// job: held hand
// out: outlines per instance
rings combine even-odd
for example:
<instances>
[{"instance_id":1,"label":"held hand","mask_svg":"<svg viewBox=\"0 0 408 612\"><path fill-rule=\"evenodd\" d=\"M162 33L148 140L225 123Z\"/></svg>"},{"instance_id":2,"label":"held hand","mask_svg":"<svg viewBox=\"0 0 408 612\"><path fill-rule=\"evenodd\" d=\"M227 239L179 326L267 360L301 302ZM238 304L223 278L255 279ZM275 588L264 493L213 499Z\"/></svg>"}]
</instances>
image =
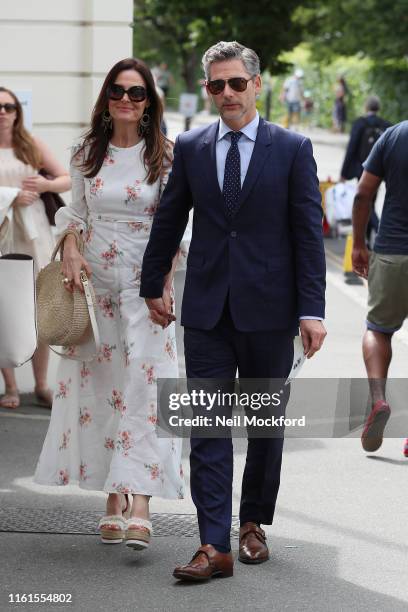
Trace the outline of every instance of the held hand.
<instances>
[{"instance_id":1,"label":"held hand","mask_svg":"<svg viewBox=\"0 0 408 612\"><path fill-rule=\"evenodd\" d=\"M162 297L166 311L168 314L172 315L174 314L173 305L174 307L173 292L172 285L167 285L165 284Z\"/></svg>"},{"instance_id":2,"label":"held hand","mask_svg":"<svg viewBox=\"0 0 408 612\"><path fill-rule=\"evenodd\" d=\"M33 175L35 176L30 176L25 179L22 184L23 189L39 194L49 191L50 183L51 182L44 177L39 175Z\"/></svg>"},{"instance_id":3,"label":"held hand","mask_svg":"<svg viewBox=\"0 0 408 612\"><path fill-rule=\"evenodd\" d=\"M353 246L352 255L352 263L353 271L359 276L365 279L369 278L368 277L369 263L369 253L368 249L364 246L360 248Z\"/></svg>"},{"instance_id":4,"label":"held hand","mask_svg":"<svg viewBox=\"0 0 408 612\"><path fill-rule=\"evenodd\" d=\"M322 322L318 320L306 319L302 319L300 322L300 329L302 341L304 349L304 353L309 360L321 347L327 333Z\"/></svg>"},{"instance_id":5,"label":"held hand","mask_svg":"<svg viewBox=\"0 0 408 612\"><path fill-rule=\"evenodd\" d=\"M31 205L34 201L38 199L38 194L32 191L21 190L16 197L13 202L14 206L23 207L27 207Z\"/></svg>"},{"instance_id":6,"label":"held hand","mask_svg":"<svg viewBox=\"0 0 408 612\"><path fill-rule=\"evenodd\" d=\"M159 325L164 329L172 322L176 320L176 318L171 312L171 305L169 301L169 294L164 290L162 298L145 298L146 304L149 310L151 320L155 323Z\"/></svg>"},{"instance_id":7,"label":"held hand","mask_svg":"<svg viewBox=\"0 0 408 612\"><path fill-rule=\"evenodd\" d=\"M80 271L84 269L89 279L90 275L91 277L92 271L88 263L80 253L76 245L75 238L68 235L64 242L64 247L62 267L62 271L63 279L67 278L69 282L64 283L66 290L72 293L75 288L83 292L83 286L80 279Z\"/></svg>"}]
</instances>

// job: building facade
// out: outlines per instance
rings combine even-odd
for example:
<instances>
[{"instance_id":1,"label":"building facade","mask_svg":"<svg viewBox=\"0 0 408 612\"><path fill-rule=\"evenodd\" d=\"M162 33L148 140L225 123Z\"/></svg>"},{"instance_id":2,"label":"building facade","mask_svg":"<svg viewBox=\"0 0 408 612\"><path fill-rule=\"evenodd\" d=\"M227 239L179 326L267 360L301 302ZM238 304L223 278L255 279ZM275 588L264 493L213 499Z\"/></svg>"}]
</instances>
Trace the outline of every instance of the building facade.
<instances>
[{"instance_id":1,"label":"building facade","mask_svg":"<svg viewBox=\"0 0 408 612\"><path fill-rule=\"evenodd\" d=\"M70 145L87 126L98 91L108 70L116 61L132 55L132 39L133 1L128 0L22 0L13 0L13 2L2 2L0 8L0 84L13 90L32 92L32 132L47 143L62 163L68 165Z\"/></svg>"}]
</instances>

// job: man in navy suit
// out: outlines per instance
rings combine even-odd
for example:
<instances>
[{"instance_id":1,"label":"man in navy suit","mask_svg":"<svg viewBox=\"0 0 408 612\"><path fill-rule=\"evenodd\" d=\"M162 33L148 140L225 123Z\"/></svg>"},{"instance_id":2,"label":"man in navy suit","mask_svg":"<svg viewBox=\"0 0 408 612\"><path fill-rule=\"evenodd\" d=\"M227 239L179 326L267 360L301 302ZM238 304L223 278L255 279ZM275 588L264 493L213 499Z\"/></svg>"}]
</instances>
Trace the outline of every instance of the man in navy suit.
<instances>
[{"instance_id":1,"label":"man in navy suit","mask_svg":"<svg viewBox=\"0 0 408 612\"><path fill-rule=\"evenodd\" d=\"M188 259L181 320L183 324L187 378L234 380L237 369L241 378L285 379L290 372L293 359L293 339L300 328L305 353L309 359L322 345L326 332L323 325L325 301L325 261L322 234L322 208L311 142L299 134L287 131L260 118L256 109L256 98L261 90L259 59L255 52L235 42L221 42L208 49L203 58L207 89L220 114L220 121L185 133L176 140L172 171L155 217L143 264L140 295L145 297L153 321L165 327L172 320L167 295L171 267L188 220L190 208L194 209L192 239ZM230 576L234 573L230 544L233 451L231 438L192 437L191 442L191 492L197 511L202 545L188 564L176 568L173 575L182 580L203 580L216 575ZM260 563L268 559L269 554L261 524L272 524L280 478L283 438L249 438L240 508L240 541L239 560L245 563Z\"/></svg>"}]
</instances>

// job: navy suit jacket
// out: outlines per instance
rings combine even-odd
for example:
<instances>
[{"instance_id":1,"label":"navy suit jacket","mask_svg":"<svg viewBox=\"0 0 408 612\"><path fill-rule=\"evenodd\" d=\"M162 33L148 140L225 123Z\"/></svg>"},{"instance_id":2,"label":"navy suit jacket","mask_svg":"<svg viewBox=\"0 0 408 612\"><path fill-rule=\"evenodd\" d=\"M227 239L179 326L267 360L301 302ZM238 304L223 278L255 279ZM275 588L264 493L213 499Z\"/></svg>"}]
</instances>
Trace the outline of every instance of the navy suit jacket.
<instances>
[{"instance_id":1,"label":"navy suit jacket","mask_svg":"<svg viewBox=\"0 0 408 612\"><path fill-rule=\"evenodd\" d=\"M219 122L180 134L175 144L172 170L153 222L150 238L143 259L140 296L157 298L162 296L164 277L169 271L186 226L190 209L194 208L192 238L188 258L181 319L181 325L205 330L212 329L220 318L228 293L231 314L235 327L241 331L297 329L299 316L324 317L325 297L325 260L322 233L322 216L321 199L311 143L309 139L260 119L257 137L246 177L244 181L237 211L231 220L228 216L217 178L215 150Z\"/></svg>"}]
</instances>

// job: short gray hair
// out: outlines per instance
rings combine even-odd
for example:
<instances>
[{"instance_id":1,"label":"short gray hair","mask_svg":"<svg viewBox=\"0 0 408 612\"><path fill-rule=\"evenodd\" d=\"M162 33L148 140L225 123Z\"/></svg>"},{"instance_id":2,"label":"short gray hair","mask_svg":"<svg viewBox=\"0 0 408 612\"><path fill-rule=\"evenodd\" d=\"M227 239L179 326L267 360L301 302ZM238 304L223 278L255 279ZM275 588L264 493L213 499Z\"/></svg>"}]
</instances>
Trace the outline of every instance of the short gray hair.
<instances>
[{"instance_id":1,"label":"short gray hair","mask_svg":"<svg viewBox=\"0 0 408 612\"><path fill-rule=\"evenodd\" d=\"M206 78L210 79L210 68L213 63L222 61L238 59L242 61L246 70L251 77L260 74L260 61L258 55L252 49L245 47L236 41L227 42L225 41L221 41L208 49L204 54L202 60L202 64Z\"/></svg>"}]
</instances>

